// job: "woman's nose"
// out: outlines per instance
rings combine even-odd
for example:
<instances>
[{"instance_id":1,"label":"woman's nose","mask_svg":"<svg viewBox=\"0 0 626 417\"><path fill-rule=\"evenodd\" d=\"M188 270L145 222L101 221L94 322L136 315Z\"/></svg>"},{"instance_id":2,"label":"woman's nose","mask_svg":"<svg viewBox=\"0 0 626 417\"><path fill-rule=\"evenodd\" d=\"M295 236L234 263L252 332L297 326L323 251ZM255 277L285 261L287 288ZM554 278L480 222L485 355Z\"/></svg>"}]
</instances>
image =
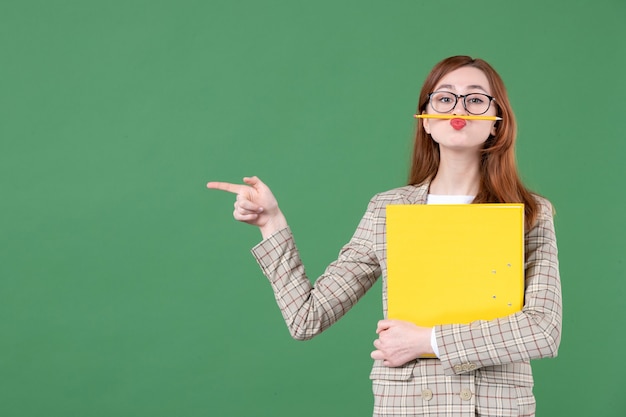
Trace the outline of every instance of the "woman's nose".
<instances>
[{"instance_id":1,"label":"woman's nose","mask_svg":"<svg viewBox=\"0 0 626 417\"><path fill-rule=\"evenodd\" d=\"M467 112L464 105L464 98L462 97L458 99L456 104L452 111L453 114L462 115L467 115Z\"/></svg>"}]
</instances>

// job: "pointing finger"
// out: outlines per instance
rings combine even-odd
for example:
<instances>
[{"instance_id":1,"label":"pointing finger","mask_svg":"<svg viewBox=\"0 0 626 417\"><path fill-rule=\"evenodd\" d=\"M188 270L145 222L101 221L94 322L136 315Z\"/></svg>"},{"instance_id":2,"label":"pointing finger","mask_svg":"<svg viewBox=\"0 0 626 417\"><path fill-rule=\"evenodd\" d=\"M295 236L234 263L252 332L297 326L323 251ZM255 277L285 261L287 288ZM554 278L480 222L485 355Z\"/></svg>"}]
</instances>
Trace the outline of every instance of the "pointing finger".
<instances>
[{"instance_id":1,"label":"pointing finger","mask_svg":"<svg viewBox=\"0 0 626 417\"><path fill-rule=\"evenodd\" d=\"M243 185L229 183L223 182L209 182L206 187L210 189L215 189L225 191L236 194L242 193L246 190L247 186Z\"/></svg>"}]
</instances>

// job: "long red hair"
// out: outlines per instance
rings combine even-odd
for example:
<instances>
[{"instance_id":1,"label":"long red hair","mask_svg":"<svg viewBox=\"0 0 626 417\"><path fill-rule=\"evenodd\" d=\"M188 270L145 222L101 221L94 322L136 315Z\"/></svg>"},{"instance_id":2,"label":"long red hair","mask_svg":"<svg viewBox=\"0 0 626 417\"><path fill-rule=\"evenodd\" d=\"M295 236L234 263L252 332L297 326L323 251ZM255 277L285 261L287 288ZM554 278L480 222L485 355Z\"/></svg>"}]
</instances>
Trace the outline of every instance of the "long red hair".
<instances>
[{"instance_id":1,"label":"long red hair","mask_svg":"<svg viewBox=\"0 0 626 417\"><path fill-rule=\"evenodd\" d=\"M427 77L420 92L417 115L425 111L429 100L428 94L434 91L436 84L447 74L459 68L468 66L480 69L488 79L497 109L497 116L503 118L495 124L496 136L490 135L484 145L480 162L480 179L479 190L473 202L478 203L523 203L525 207L525 227L529 231L536 219L538 207L531 193L520 180L517 169L515 155L515 144L517 131L516 122L504 84L500 76L486 61L465 56L454 56L437 63ZM433 179L438 171L440 155L439 146L424 129L423 120L419 118L414 143L411 166L408 183L412 185L418 185Z\"/></svg>"}]
</instances>

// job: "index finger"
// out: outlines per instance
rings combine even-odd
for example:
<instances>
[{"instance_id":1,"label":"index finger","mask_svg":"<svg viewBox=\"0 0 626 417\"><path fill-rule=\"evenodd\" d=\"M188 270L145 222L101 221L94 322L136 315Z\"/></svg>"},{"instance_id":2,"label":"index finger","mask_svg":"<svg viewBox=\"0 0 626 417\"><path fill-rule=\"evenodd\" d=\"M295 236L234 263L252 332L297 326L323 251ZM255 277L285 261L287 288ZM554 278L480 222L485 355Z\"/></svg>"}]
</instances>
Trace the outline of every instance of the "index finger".
<instances>
[{"instance_id":1,"label":"index finger","mask_svg":"<svg viewBox=\"0 0 626 417\"><path fill-rule=\"evenodd\" d=\"M245 185L235 184L224 182L207 182L207 188L221 190L236 194L238 194L246 190L249 187Z\"/></svg>"}]
</instances>

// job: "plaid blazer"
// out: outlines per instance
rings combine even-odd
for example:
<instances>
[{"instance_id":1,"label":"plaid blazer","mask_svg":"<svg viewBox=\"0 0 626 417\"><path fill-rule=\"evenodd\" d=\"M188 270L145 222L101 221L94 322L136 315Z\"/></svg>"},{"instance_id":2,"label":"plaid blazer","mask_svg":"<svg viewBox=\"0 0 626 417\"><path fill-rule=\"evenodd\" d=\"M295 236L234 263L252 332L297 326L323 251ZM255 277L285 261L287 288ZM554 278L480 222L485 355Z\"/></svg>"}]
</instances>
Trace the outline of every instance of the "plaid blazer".
<instances>
[{"instance_id":1,"label":"plaid blazer","mask_svg":"<svg viewBox=\"0 0 626 417\"><path fill-rule=\"evenodd\" d=\"M531 359L556 356L560 341L562 316L561 292L552 206L545 198L535 196L540 208L536 225L525 236L525 297L522 311L499 319L462 324L436 326L435 331L440 355L438 359L418 359L396 368L385 367L381 361L374 361L370 376L373 381L375 415L421 415L466 416L483 415L504 416L535 415L535 401L532 393L533 381L530 364ZM341 250L338 257L312 285L307 277L289 228L277 232L254 247L252 253L272 285L278 305L293 337L299 340L309 339L323 331L343 316L372 286L380 276L383 280L383 315L387 315L385 207L390 204L426 204L429 183L418 186L407 186L378 194L373 197L351 240Z\"/></svg>"}]
</instances>

